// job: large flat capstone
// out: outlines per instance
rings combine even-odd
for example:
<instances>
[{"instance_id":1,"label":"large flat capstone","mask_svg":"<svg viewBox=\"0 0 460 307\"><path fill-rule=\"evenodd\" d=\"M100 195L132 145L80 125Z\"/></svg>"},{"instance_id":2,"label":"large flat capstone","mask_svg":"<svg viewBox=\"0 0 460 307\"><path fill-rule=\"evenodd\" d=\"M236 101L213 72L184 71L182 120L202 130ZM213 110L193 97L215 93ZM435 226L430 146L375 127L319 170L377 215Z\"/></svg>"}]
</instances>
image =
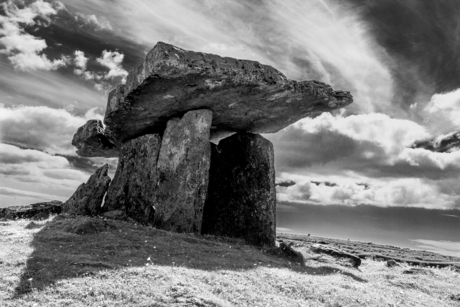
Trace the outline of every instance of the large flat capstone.
<instances>
[{"instance_id":1,"label":"large flat capstone","mask_svg":"<svg viewBox=\"0 0 460 307\"><path fill-rule=\"evenodd\" d=\"M272 143L259 135L248 133L237 133L221 141L218 146L212 144L210 175L207 200L204 208L202 228L202 233L245 239L248 243L261 246L266 245L271 246L275 244L276 234L276 198L274 160L274 152Z\"/></svg>"},{"instance_id":2,"label":"large flat capstone","mask_svg":"<svg viewBox=\"0 0 460 307\"><path fill-rule=\"evenodd\" d=\"M203 209L207 193L211 152L210 139L210 128L212 120L212 112L208 110L197 110L188 112L181 118L174 118L168 121L163 137L157 165L159 180L155 192L154 205L156 209L154 223L156 227L179 232L200 232L201 228Z\"/></svg>"},{"instance_id":3,"label":"large flat capstone","mask_svg":"<svg viewBox=\"0 0 460 307\"><path fill-rule=\"evenodd\" d=\"M189 51L167 44L159 42L147 55L145 60L129 73L125 85L120 85L109 94L104 122L107 126L108 133L120 143L144 134L163 132L169 119L182 116L187 111L197 109L210 109L213 113L211 132L213 138L229 132L273 133L307 116L344 107L352 102L352 97L349 92L335 91L328 85L317 81L305 81L299 82L287 79L284 75L274 68L254 61L242 60L198 52Z\"/></svg>"},{"instance_id":4,"label":"large flat capstone","mask_svg":"<svg viewBox=\"0 0 460 307\"><path fill-rule=\"evenodd\" d=\"M161 137L157 134L151 134L142 136L124 143L121 148L120 156L116 172L112 182L108 190L103 209L106 212L117 210L134 219L146 223L153 221L154 209L153 211L154 194L158 180L157 161L160 150L161 142Z\"/></svg>"}]
</instances>

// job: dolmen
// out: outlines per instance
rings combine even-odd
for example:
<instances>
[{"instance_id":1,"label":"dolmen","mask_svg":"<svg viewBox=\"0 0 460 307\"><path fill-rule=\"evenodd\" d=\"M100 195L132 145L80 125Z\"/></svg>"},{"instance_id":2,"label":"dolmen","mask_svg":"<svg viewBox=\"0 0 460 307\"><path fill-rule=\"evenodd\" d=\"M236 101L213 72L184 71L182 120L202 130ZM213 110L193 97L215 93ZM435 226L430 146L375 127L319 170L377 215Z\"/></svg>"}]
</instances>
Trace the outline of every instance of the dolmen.
<instances>
[{"instance_id":1,"label":"dolmen","mask_svg":"<svg viewBox=\"0 0 460 307\"><path fill-rule=\"evenodd\" d=\"M258 246L274 246L276 233L276 200L273 144L259 133L274 133L303 118L344 107L353 101L349 92L335 91L328 85L317 81L292 81L272 67L256 62L185 50L160 41L147 55L144 61L130 72L126 82L110 92L103 125L100 120L91 120L79 128L72 141L79 155L85 157L119 157L118 166L113 179L107 176L108 165L100 167L87 183L81 185L63 207L64 213L129 218L161 229L179 232L190 232L239 238Z\"/></svg>"}]
</instances>

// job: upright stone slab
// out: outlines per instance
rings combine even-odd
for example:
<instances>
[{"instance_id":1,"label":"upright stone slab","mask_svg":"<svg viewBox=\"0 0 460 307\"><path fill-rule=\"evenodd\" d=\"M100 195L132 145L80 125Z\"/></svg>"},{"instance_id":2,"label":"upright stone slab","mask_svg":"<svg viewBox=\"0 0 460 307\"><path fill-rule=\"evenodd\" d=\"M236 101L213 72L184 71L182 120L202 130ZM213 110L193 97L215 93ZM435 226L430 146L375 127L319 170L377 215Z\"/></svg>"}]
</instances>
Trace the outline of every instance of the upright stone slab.
<instances>
[{"instance_id":1,"label":"upright stone slab","mask_svg":"<svg viewBox=\"0 0 460 307\"><path fill-rule=\"evenodd\" d=\"M104 206L104 212L116 210L120 210L130 217L141 222L148 223L153 220L153 216L154 212L153 208L154 194L158 179L157 166L157 161L160 150L161 140L159 134L151 134L142 136L128 141L122 145L117 170L108 191Z\"/></svg>"},{"instance_id":2,"label":"upright stone slab","mask_svg":"<svg viewBox=\"0 0 460 307\"><path fill-rule=\"evenodd\" d=\"M101 211L101 206L104 196L106 193L111 180L108 174L108 166L107 164L96 170L86 183L81 184L70 198L62 206L62 212L70 214L83 215L98 215Z\"/></svg>"},{"instance_id":3,"label":"upright stone slab","mask_svg":"<svg viewBox=\"0 0 460 307\"><path fill-rule=\"evenodd\" d=\"M221 141L218 146L212 145L210 176L208 195L204 210L202 228L202 233L240 238L244 238L248 243L261 246L265 245L274 246L276 236L276 199L273 144L258 134L244 133L238 133Z\"/></svg>"},{"instance_id":4,"label":"upright stone slab","mask_svg":"<svg viewBox=\"0 0 460 307\"><path fill-rule=\"evenodd\" d=\"M212 119L212 112L208 110L188 111L181 119L175 118L168 121L163 137L158 163L159 180L155 196L155 225L159 228L181 232L200 232L201 228L203 208L207 193L210 159L210 130Z\"/></svg>"}]
</instances>

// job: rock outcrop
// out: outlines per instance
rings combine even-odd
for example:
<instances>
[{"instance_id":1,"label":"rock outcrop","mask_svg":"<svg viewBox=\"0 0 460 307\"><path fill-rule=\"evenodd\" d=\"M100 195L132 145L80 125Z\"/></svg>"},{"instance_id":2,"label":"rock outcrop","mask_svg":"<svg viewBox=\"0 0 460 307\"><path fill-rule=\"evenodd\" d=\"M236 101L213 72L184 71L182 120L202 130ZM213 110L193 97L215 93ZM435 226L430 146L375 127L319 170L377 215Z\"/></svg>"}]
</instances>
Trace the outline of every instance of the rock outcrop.
<instances>
[{"instance_id":1,"label":"rock outcrop","mask_svg":"<svg viewBox=\"0 0 460 307\"><path fill-rule=\"evenodd\" d=\"M48 217L52 214L60 214L62 210L62 201L53 200L55 201L37 203L25 206L15 206L4 208L0 208L0 219L9 220L22 219L20 218L29 219L43 219Z\"/></svg>"},{"instance_id":2,"label":"rock outcrop","mask_svg":"<svg viewBox=\"0 0 460 307\"><path fill-rule=\"evenodd\" d=\"M238 133L221 141L218 146L213 145L211 157L210 179L207 198L203 216L202 233L232 237L243 238L248 242L255 245L265 245L274 246L276 237L276 198L273 144L260 135L248 133Z\"/></svg>"},{"instance_id":3,"label":"rock outcrop","mask_svg":"<svg viewBox=\"0 0 460 307\"><path fill-rule=\"evenodd\" d=\"M63 213L79 215L98 215L101 211L101 205L111 180L108 174L108 166L107 164L96 170L96 171L89 179L86 184L82 183L71 197L63 204L62 209Z\"/></svg>"},{"instance_id":4,"label":"rock outcrop","mask_svg":"<svg viewBox=\"0 0 460 307\"><path fill-rule=\"evenodd\" d=\"M103 209L106 212L115 210L124 212L128 216L142 222L147 223L153 219L154 210L153 206L154 202L154 194L158 180L157 163L158 156L160 151L161 139L158 134L151 134L142 136L127 142L122 145L118 166L112 182L109 188Z\"/></svg>"},{"instance_id":5,"label":"rock outcrop","mask_svg":"<svg viewBox=\"0 0 460 307\"><path fill-rule=\"evenodd\" d=\"M163 137L157 166L159 175L159 179L156 191L154 204L156 208L155 217L155 225L159 228L181 232L200 232L201 226L203 209L207 192L211 152L210 139L210 128L212 120L212 112L207 110L188 111L181 119L175 118L168 121Z\"/></svg>"},{"instance_id":6,"label":"rock outcrop","mask_svg":"<svg viewBox=\"0 0 460 307\"><path fill-rule=\"evenodd\" d=\"M119 153L119 149L110 135L105 130L100 120L89 120L85 125L79 128L73 138L72 143L73 146L77 147L77 152L80 156L87 157L118 157Z\"/></svg>"},{"instance_id":7,"label":"rock outcrop","mask_svg":"<svg viewBox=\"0 0 460 307\"><path fill-rule=\"evenodd\" d=\"M273 133L303 118L316 113L342 108L352 102L352 96L347 92L333 90L329 85L315 81L306 81L300 82L289 80L275 68L252 61L235 59L206 53L189 51L167 44L159 42L147 55L145 60L129 73L125 85L120 85L109 94L107 109L104 121L114 138L121 142L148 133L161 133L165 128L167 121L171 118L179 116L187 111L195 109L209 109L213 112L212 137L218 137L221 133L240 131L258 133Z\"/></svg>"}]
</instances>

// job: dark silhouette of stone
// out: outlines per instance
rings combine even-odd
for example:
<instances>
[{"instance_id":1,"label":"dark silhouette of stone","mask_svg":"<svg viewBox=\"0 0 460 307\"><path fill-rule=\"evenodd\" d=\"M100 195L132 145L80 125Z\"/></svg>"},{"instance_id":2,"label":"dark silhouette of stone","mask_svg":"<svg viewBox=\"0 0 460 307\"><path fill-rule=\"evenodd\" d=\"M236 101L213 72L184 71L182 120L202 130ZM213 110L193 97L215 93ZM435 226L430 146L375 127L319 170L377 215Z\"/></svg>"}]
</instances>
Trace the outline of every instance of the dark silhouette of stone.
<instances>
[{"instance_id":1,"label":"dark silhouette of stone","mask_svg":"<svg viewBox=\"0 0 460 307\"><path fill-rule=\"evenodd\" d=\"M145 60L130 72L125 85L120 85L109 94L104 122L113 137L120 142L148 133L161 133L165 128L167 121L171 118L180 116L187 111L197 109L209 109L213 111L212 136L219 137L222 133L233 132L273 133L307 116L344 107L352 102L352 97L349 92L335 91L328 85L317 81L304 81L300 82L289 80L275 68L252 61L235 59L206 53L189 51L167 44L159 42L147 55Z\"/></svg>"},{"instance_id":2,"label":"dark silhouette of stone","mask_svg":"<svg viewBox=\"0 0 460 307\"><path fill-rule=\"evenodd\" d=\"M155 194L155 225L159 228L181 232L201 232L202 214L207 192L211 151L210 146L210 128L212 120L212 112L208 110L196 110L187 112L181 119L177 118L171 119L168 123L164 133L158 161L159 180Z\"/></svg>"},{"instance_id":3,"label":"dark silhouette of stone","mask_svg":"<svg viewBox=\"0 0 460 307\"><path fill-rule=\"evenodd\" d=\"M259 135L248 133L238 133L221 141L218 146L212 145L210 176L208 194L203 215L202 233L232 237L244 238L248 243L261 246L265 245L274 246L276 233L276 197L275 186L274 153L272 143Z\"/></svg>"},{"instance_id":4,"label":"dark silhouette of stone","mask_svg":"<svg viewBox=\"0 0 460 307\"><path fill-rule=\"evenodd\" d=\"M79 215L98 215L101 211L101 205L111 180L108 174L108 163L96 170L96 171L89 179L85 185L85 183L81 184L70 198L63 204L62 209L63 213Z\"/></svg>"},{"instance_id":5,"label":"dark silhouette of stone","mask_svg":"<svg viewBox=\"0 0 460 307\"><path fill-rule=\"evenodd\" d=\"M74 136L71 144L77 148L77 152L80 156L87 157L118 157L119 152L119 148L115 144L115 142L105 130L100 120L89 120L86 124L78 129Z\"/></svg>"},{"instance_id":6,"label":"dark silhouette of stone","mask_svg":"<svg viewBox=\"0 0 460 307\"><path fill-rule=\"evenodd\" d=\"M115 175L107 193L104 206L104 212L119 210L125 213L127 216L144 223L148 223L153 217L154 194L158 180L157 165L157 161L160 149L161 139L158 134L151 134L142 136L127 142L122 145L117 169Z\"/></svg>"},{"instance_id":7,"label":"dark silhouette of stone","mask_svg":"<svg viewBox=\"0 0 460 307\"><path fill-rule=\"evenodd\" d=\"M21 219L21 218L28 219L41 219L45 215L49 216L51 214L60 214L62 210L62 201L53 200L55 201L37 203L25 206L13 206L5 208L0 208L0 219L8 220Z\"/></svg>"}]
</instances>

